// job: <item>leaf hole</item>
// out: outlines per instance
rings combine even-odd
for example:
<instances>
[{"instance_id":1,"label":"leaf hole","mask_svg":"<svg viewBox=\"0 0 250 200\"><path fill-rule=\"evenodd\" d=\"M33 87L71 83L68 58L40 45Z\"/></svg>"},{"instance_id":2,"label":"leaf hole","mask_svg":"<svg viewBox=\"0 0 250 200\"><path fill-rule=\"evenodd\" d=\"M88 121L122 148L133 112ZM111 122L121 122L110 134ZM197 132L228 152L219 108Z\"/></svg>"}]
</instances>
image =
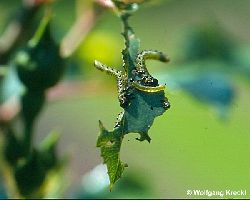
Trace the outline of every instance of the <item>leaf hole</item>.
<instances>
[{"instance_id":1,"label":"leaf hole","mask_svg":"<svg viewBox=\"0 0 250 200\"><path fill-rule=\"evenodd\" d=\"M106 146L110 147L114 145L115 143L115 141L111 140L107 142L106 145Z\"/></svg>"}]
</instances>

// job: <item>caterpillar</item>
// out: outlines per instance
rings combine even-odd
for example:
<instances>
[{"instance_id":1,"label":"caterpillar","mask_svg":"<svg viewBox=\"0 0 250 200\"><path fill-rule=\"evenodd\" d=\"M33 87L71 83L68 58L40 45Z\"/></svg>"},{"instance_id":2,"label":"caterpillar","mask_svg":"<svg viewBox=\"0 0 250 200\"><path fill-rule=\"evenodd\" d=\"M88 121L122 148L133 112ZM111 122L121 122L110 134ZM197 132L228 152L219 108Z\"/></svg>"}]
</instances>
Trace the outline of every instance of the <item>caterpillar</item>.
<instances>
[{"instance_id":1,"label":"caterpillar","mask_svg":"<svg viewBox=\"0 0 250 200\"><path fill-rule=\"evenodd\" d=\"M145 50L143 51L137 55L136 62L136 68L138 72L146 73L149 74L149 73L145 65L145 60L149 59L158 60L162 62L168 62L169 60L169 58L163 53L159 51L155 50Z\"/></svg>"},{"instance_id":2,"label":"caterpillar","mask_svg":"<svg viewBox=\"0 0 250 200\"><path fill-rule=\"evenodd\" d=\"M127 100L126 96L127 86L125 77L126 77L122 72L122 71L114 69L105 65L100 62L96 60L95 60L94 64L96 68L100 70L100 71L104 71L108 74L112 76L116 77L117 81L118 97L119 101L121 106L124 107L127 105Z\"/></svg>"},{"instance_id":3,"label":"caterpillar","mask_svg":"<svg viewBox=\"0 0 250 200\"><path fill-rule=\"evenodd\" d=\"M151 93L163 91L165 90L165 86L163 85L161 85L153 87L148 86L144 86L136 82L133 82L132 85L137 89L144 92L148 92Z\"/></svg>"}]
</instances>

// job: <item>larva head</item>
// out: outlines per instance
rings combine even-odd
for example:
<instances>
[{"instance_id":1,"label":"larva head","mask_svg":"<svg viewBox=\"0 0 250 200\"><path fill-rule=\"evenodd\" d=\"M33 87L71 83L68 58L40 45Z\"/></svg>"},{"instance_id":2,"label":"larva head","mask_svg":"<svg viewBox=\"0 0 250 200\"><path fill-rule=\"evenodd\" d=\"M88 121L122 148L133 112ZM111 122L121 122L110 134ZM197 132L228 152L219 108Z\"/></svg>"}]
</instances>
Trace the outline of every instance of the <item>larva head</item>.
<instances>
[{"instance_id":1,"label":"larva head","mask_svg":"<svg viewBox=\"0 0 250 200\"><path fill-rule=\"evenodd\" d=\"M168 56L161 52L160 51L159 57L159 61L164 62L169 62L170 60Z\"/></svg>"}]
</instances>

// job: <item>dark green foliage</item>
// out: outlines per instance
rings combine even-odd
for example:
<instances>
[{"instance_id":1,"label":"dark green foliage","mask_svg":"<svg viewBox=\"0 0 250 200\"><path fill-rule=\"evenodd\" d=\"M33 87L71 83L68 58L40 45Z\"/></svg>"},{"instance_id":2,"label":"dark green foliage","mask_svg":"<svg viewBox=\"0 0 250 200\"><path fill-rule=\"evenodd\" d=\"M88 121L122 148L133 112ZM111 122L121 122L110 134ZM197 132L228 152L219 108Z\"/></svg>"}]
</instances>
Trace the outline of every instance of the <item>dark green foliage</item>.
<instances>
[{"instance_id":1,"label":"dark green foliage","mask_svg":"<svg viewBox=\"0 0 250 200\"><path fill-rule=\"evenodd\" d=\"M57 144L58 140L58 136L52 133L52 134L47 137L43 142L41 148L32 150L27 159L22 159L14 169L15 173L15 178L18 188L19 191L22 196L29 197L34 193L35 193L39 190L50 170L55 168L59 166L59 162L57 158L56 149Z\"/></svg>"},{"instance_id":2,"label":"dark green foliage","mask_svg":"<svg viewBox=\"0 0 250 200\"><path fill-rule=\"evenodd\" d=\"M45 101L45 96L44 92L39 91L35 92L31 91L33 92L28 91L23 95L21 100L22 110L22 116L25 124L30 124L30 125L34 123L35 119L38 115L41 110L43 105Z\"/></svg>"},{"instance_id":3,"label":"dark green foliage","mask_svg":"<svg viewBox=\"0 0 250 200\"><path fill-rule=\"evenodd\" d=\"M57 151L56 151L59 138L59 136L56 132L52 132L46 137L44 141L42 141L40 148L39 147L42 156L41 156L46 170L52 169L53 168L58 165L60 161L58 160Z\"/></svg>"},{"instance_id":4,"label":"dark green foliage","mask_svg":"<svg viewBox=\"0 0 250 200\"><path fill-rule=\"evenodd\" d=\"M45 102L45 95L44 91L31 91L27 90L25 94L22 96L21 103L22 110L21 111L22 118L24 126L24 134L23 143L25 150L25 154L29 154L29 153L31 149L33 133L33 128L35 121L39 114Z\"/></svg>"},{"instance_id":5,"label":"dark green foliage","mask_svg":"<svg viewBox=\"0 0 250 200\"><path fill-rule=\"evenodd\" d=\"M35 197L43 197L44 194L40 194L49 172L59 166L59 161L56 152L56 147L58 139L58 136L54 134L50 134L42 144L40 148L33 147L33 132L34 124L42 109L46 99L46 89L55 85L61 79L64 69L63 60L59 53L59 45L56 44L52 37L50 30L50 16L46 15L43 19L33 38L32 38L24 49L17 53L14 61L14 65L17 71L18 77L25 87L25 91L21 97L21 117L23 124L23 134L18 139L16 133L12 132L10 128L6 134L5 142L6 142L4 151L6 159L8 162L13 172L17 188L22 197L28 198Z\"/></svg>"},{"instance_id":6,"label":"dark green foliage","mask_svg":"<svg viewBox=\"0 0 250 200\"><path fill-rule=\"evenodd\" d=\"M188 61L192 61L208 59L215 59L223 61L227 63L232 64L233 60L233 50L235 46L233 39L234 38L227 37L227 34L225 34L224 30L221 30L221 27L214 25L207 25L205 26L199 27L191 32L186 42L185 51L186 58Z\"/></svg>"},{"instance_id":7,"label":"dark green foliage","mask_svg":"<svg viewBox=\"0 0 250 200\"><path fill-rule=\"evenodd\" d=\"M22 164L18 165L16 169L15 170L15 178L19 191L23 196L27 196L36 190L43 182L45 178L46 172L46 170L41 158L38 152L34 150L31 154L28 159L23 162Z\"/></svg>"},{"instance_id":8,"label":"dark green foliage","mask_svg":"<svg viewBox=\"0 0 250 200\"><path fill-rule=\"evenodd\" d=\"M47 18L46 21L42 22L39 29L32 40L28 44L25 48L18 53L15 59L15 64L17 69L18 75L23 84L27 87L28 90L35 91L41 91L53 86L58 82L62 75L64 69L63 65L63 61L59 53L59 45L57 45L51 35L50 28L50 24Z\"/></svg>"},{"instance_id":9,"label":"dark green foliage","mask_svg":"<svg viewBox=\"0 0 250 200\"><path fill-rule=\"evenodd\" d=\"M32 115L35 118L40 110L40 96L35 96L25 95L26 102L26 106L22 107L25 111L27 119L25 119L24 125L26 126L25 131L24 138L20 139L16 136L12 130L8 130L6 133L4 151L4 155L5 159L12 168L18 189L21 195L25 197L32 197L37 192L38 192L49 172L54 169L60 165L57 154L56 149L58 141L58 135L53 133L47 136L47 137L41 144L40 148L33 148L31 142L32 130L28 127L34 125L31 123L34 119L31 118ZM28 109L31 113L30 117L28 114ZM28 103L32 103L30 107ZM38 100L38 103L35 101Z\"/></svg>"},{"instance_id":10,"label":"dark green foliage","mask_svg":"<svg viewBox=\"0 0 250 200\"><path fill-rule=\"evenodd\" d=\"M6 132L5 142L4 149L4 157L7 162L12 166L14 166L17 164L18 160L24 156L24 147L21 140L18 138L17 137L11 129L9 128Z\"/></svg>"},{"instance_id":11,"label":"dark green foliage","mask_svg":"<svg viewBox=\"0 0 250 200\"><path fill-rule=\"evenodd\" d=\"M63 61L59 53L59 45L56 44L51 34L50 27L50 15L47 14L43 19L38 29L32 38L24 49L17 53L14 64L17 70L18 76L21 81L26 87L26 91L22 97L22 117L24 124L24 135L25 133L24 141L27 153L30 151L32 138L33 127L35 119L38 115L41 110L43 105L45 101L45 90L53 86L58 82L62 75L64 68Z\"/></svg>"}]
</instances>

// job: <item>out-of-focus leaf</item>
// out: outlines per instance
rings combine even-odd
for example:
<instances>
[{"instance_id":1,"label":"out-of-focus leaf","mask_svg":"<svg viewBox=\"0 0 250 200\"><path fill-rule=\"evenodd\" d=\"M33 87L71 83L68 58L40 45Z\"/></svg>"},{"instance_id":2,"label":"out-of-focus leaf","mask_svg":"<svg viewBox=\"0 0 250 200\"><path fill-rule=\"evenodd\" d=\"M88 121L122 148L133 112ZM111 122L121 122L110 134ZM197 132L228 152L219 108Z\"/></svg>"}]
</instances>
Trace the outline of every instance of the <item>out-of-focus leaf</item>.
<instances>
[{"instance_id":1,"label":"out-of-focus leaf","mask_svg":"<svg viewBox=\"0 0 250 200\"><path fill-rule=\"evenodd\" d=\"M18 189L21 195L29 198L33 196L39 189L45 179L46 174L46 170L41 158L41 154L35 150L30 154L30 157L26 160L17 166L15 170L15 178Z\"/></svg>"},{"instance_id":2,"label":"out-of-focus leaf","mask_svg":"<svg viewBox=\"0 0 250 200\"><path fill-rule=\"evenodd\" d=\"M48 16L45 16L33 38L29 41L28 45L22 50L18 52L15 58L14 62L20 79L25 86L30 90L41 91L53 86L58 82L62 75L64 68L63 61L59 53L59 45L57 45L52 37L50 30L50 20Z\"/></svg>"},{"instance_id":3,"label":"out-of-focus leaf","mask_svg":"<svg viewBox=\"0 0 250 200\"><path fill-rule=\"evenodd\" d=\"M24 149L22 143L22 141L18 138L17 137L15 133L9 128L7 132L6 130L6 134L4 146L4 155L5 159L8 163L12 167L16 165L20 159L24 156Z\"/></svg>"},{"instance_id":4,"label":"out-of-focus leaf","mask_svg":"<svg viewBox=\"0 0 250 200\"><path fill-rule=\"evenodd\" d=\"M27 92L23 95L21 100L22 110L22 114L25 124L33 124L34 121L38 115L41 110L43 105L44 105L45 100L45 96L44 92L36 91L38 92Z\"/></svg>"},{"instance_id":5,"label":"out-of-focus leaf","mask_svg":"<svg viewBox=\"0 0 250 200\"><path fill-rule=\"evenodd\" d=\"M236 58L236 66L234 66L236 70L236 72L241 74L243 76L247 76L248 79L250 76L250 44L246 44L246 45L239 46L237 49L236 47L234 51L234 55Z\"/></svg>"},{"instance_id":6,"label":"out-of-focus leaf","mask_svg":"<svg viewBox=\"0 0 250 200\"><path fill-rule=\"evenodd\" d=\"M158 75L160 82L167 83L168 87L172 90L182 90L191 95L195 99L202 103L206 104L213 107L218 113L220 117L224 118L227 114L227 110L232 104L236 96L236 92L233 84L233 80L230 80L230 76L223 73L225 67L223 62L202 61L200 62L185 64L181 67L179 64L180 69L176 69L171 72L162 72ZM200 67L202 64L202 68Z\"/></svg>"},{"instance_id":7,"label":"out-of-focus leaf","mask_svg":"<svg viewBox=\"0 0 250 200\"><path fill-rule=\"evenodd\" d=\"M208 103L213 104L220 106L228 106L231 104L234 97L234 92L233 88L227 79L221 74L215 72L213 73L202 74L194 80L186 83L180 83L182 88L186 90L192 94L195 97L201 101Z\"/></svg>"},{"instance_id":8,"label":"out-of-focus leaf","mask_svg":"<svg viewBox=\"0 0 250 200\"><path fill-rule=\"evenodd\" d=\"M221 27L213 25L205 25L203 26L198 28L194 30L189 35L186 40L185 52L184 53L186 60L191 61L211 59L213 60L215 59L222 60L227 63L231 64L234 63L234 59L233 52L235 45L233 38L228 35L225 31L221 29Z\"/></svg>"},{"instance_id":9,"label":"out-of-focus leaf","mask_svg":"<svg viewBox=\"0 0 250 200\"><path fill-rule=\"evenodd\" d=\"M59 162L58 155L56 150L59 138L59 134L56 132L51 132L42 142L40 146L40 150L43 156L43 158L44 164L46 169L50 169L56 166Z\"/></svg>"},{"instance_id":10,"label":"out-of-focus leaf","mask_svg":"<svg viewBox=\"0 0 250 200\"><path fill-rule=\"evenodd\" d=\"M28 155L31 149L33 136L33 131L34 123L39 114L40 113L45 102L45 93L42 91L31 91L27 90L21 99L21 114L24 125L23 136L23 145L25 149L25 153Z\"/></svg>"},{"instance_id":11,"label":"out-of-focus leaf","mask_svg":"<svg viewBox=\"0 0 250 200\"><path fill-rule=\"evenodd\" d=\"M19 191L21 195L27 198L34 197L40 198L44 197L46 188L44 188L48 183L49 175L50 171L60 166L60 162L57 155L56 150L56 146L58 141L58 137L57 133L51 133L42 143L40 149L33 149L28 158L24 158L15 168L15 178L17 185Z\"/></svg>"},{"instance_id":12,"label":"out-of-focus leaf","mask_svg":"<svg viewBox=\"0 0 250 200\"><path fill-rule=\"evenodd\" d=\"M32 38L24 49L18 52L15 58L14 62L15 68L16 66L18 76L20 80L26 88L26 90L21 100L21 110L22 118L24 122L24 145L27 149L27 154L31 149L33 130L34 122L39 113L40 112L45 101L45 90L55 85L59 81L62 76L64 69L64 63L59 53L59 45L55 43L50 30L50 22L51 18L50 13L47 13L42 20L37 30Z\"/></svg>"},{"instance_id":13,"label":"out-of-focus leaf","mask_svg":"<svg viewBox=\"0 0 250 200\"><path fill-rule=\"evenodd\" d=\"M197 27L188 33L184 45L184 50L183 55L185 63L189 63L200 62L200 68L208 67L206 69L213 68L216 64L219 68L219 69L223 68L229 72L233 75L238 74L242 76L249 77L250 71L249 48L250 44L238 45L237 40L220 26L212 24L208 24L201 26ZM216 62L222 63L223 65L219 64L217 65ZM205 62L204 66L201 62ZM210 66L207 64L211 62Z\"/></svg>"},{"instance_id":14,"label":"out-of-focus leaf","mask_svg":"<svg viewBox=\"0 0 250 200\"><path fill-rule=\"evenodd\" d=\"M5 156L11 171L13 172L16 186L22 198L40 198L45 197L47 188L45 187L50 187L49 175L51 175L51 171L59 166L60 163L56 152L56 148L58 137L54 133L44 141L39 149L32 146L32 141L34 121L40 112L45 101L45 90L55 85L61 77L64 69L63 61L59 53L59 45L56 44L50 32L50 16L46 15L41 22L33 38L30 40L25 48L17 53L13 63L16 68L18 77L26 89L21 98L21 114L24 125L24 130L23 137L18 138L11 130L7 131L6 136ZM12 76L12 80L16 84L15 80Z\"/></svg>"},{"instance_id":15,"label":"out-of-focus leaf","mask_svg":"<svg viewBox=\"0 0 250 200\"><path fill-rule=\"evenodd\" d=\"M2 47L1 45L0 60L0 64L8 64L13 54L20 45L22 42L26 42L27 38L28 40L33 31L33 22L35 19L35 17L38 12L42 7L42 2L39 4L28 5L25 3L23 3L20 8L16 11L15 15L11 17L11 21L8 23L8 27L6 27L4 34L1 35L1 41Z\"/></svg>"}]
</instances>

